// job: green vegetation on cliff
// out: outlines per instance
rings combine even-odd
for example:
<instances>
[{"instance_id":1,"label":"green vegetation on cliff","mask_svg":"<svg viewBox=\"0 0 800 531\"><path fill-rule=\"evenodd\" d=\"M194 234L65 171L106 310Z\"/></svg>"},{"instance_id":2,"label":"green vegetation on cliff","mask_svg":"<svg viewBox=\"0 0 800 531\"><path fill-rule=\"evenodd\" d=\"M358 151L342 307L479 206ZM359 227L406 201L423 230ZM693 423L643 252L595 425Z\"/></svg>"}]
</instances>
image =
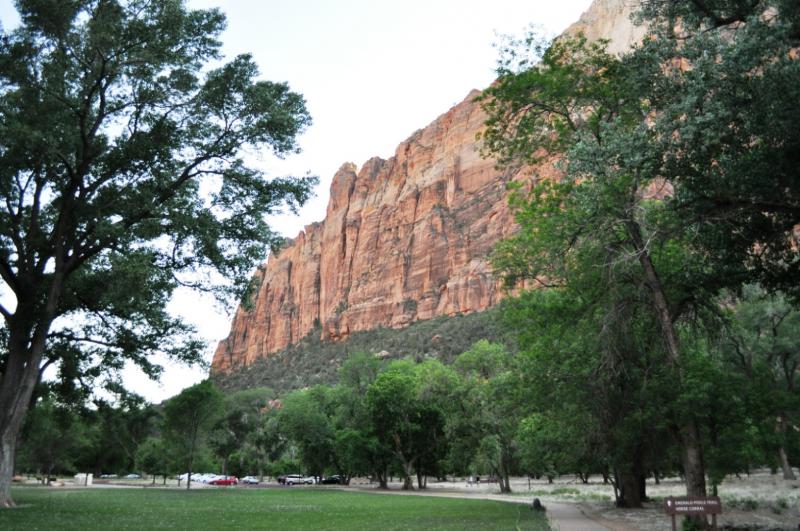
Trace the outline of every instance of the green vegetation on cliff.
<instances>
[{"instance_id":1,"label":"green vegetation on cliff","mask_svg":"<svg viewBox=\"0 0 800 531\"><path fill-rule=\"evenodd\" d=\"M418 361L427 358L435 358L449 364L459 354L467 350L480 339L509 342L510 340L498 320L499 307L482 312L416 322L405 328L399 329L380 328L351 334L345 341L335 342L320 340L320 328L315 329L298 343L246 367L233 369L230 373L211 374L216 386L226 390L239 390L257 387L268 387L280 394L292 390L319 384L329 384L337 382L339 368L351 352L366 352L372 354L387 353L385 359L397 359L410 358Z\"/></svg>"}]
</instances>

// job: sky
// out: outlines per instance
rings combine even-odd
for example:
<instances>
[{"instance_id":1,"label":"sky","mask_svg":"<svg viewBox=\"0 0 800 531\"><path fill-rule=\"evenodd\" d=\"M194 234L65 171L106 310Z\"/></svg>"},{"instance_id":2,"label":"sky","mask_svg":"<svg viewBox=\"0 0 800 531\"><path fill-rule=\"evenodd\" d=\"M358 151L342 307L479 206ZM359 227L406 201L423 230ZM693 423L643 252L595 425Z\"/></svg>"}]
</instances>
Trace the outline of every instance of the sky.
<instances>
[{"instance_id":1,"label":"sky","mask_svg":"<svg viewBox=\"0 0 800 531\"><path fill-rule=\"evenodd\" d=\"M580 17L592 0L480 0L188 0L189 7L196 9L220 8L227 15L228 25L221 38L226 59L242 53L252 54L265 80L285 82L304 96L314 124L298 139L302 152L280 161L265 155L251 161L274 175L317 175L321 180L315 196L296 216L287 213L269 218L272 228L293 239L306 224L324 219L332 176L343 163L352 162L359 166L374 156L390 158L398 144L467 96L471 89L483 89L493 81L499 35L522 35L531 23L549 34L556 35ZM227 337L234 308L219 308L214 301L186 292L178 292L169 309L193 322L209 345L205 357L209 364L218 341ZM189 368L168 363L159 383L150 381L134 368L125 369L124 381L128 388L156 403L207 377L207 369ZM5 29L11 28L18 23L12 0L0 0L0 20Z\"/></svg>"}]
</instances>

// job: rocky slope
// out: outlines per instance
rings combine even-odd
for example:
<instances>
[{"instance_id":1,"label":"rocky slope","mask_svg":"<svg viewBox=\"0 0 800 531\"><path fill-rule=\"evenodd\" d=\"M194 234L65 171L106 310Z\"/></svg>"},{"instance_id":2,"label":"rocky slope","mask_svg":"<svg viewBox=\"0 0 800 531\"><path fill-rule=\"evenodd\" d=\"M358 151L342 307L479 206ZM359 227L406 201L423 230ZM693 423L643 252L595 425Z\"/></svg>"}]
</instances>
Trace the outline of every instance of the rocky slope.
<instances>
[{"instance_id":1,"label":"rocky slope","mask_svg":"<svg viewBox=\"0 0 800 531\"><path fill-rule=\"evenodd\" d=\"M259 274L260 286L249 309L238 308L228 338L219 343L212 364L212 372L224 373L250 364L295 343L313 331L326 340L341 340L354 332L383 327L399 328L419 320L481 311L496 304L503 297L498 281L492 276L488 256L494 244L514 229L505 189L510 180L526 179L531 171L497 172L494 160L481 158L478 135L486 118L472 91L465 100L401 143L391 159L372 158L358 170L354 164L344 164L333 178L325 220L308 226L280 253L272 256ZM611 37L616 51L638 38L629 21L631 0L597 0L569 31L584 31L590 38Z\"/></svg>"}]
</instances>

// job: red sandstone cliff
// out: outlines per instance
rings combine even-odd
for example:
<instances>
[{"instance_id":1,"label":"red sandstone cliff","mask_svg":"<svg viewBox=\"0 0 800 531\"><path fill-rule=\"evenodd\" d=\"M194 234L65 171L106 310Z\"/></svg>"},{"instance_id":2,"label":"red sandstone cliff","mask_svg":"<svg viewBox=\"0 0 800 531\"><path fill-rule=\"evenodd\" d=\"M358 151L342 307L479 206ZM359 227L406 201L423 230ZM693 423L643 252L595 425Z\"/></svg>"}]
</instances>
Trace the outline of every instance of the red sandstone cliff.
<instances>
[{"instance_id":1,"label":"red sandstone cliff","mask_svg":"<svg viewBox=\"0 0 800 531\"><path fill-rule=\"evenodd\" d=\"M483 310L497 303L501 295L498 283L492 276L487 258L494 244L511 230L512 220L506 201L506 183L515 176L495 171L493 160L481 159L476 135L481 129L486 116L473 100L478 93L474 90L464 101L402 143L390 160L372 158L357 172L354 164L344 164L333 178L325 221L307 226L289 246L268 261L250 311L238 309L228 338L219 344L212 365L214 371L225 371L232 367L249 364L300 339L320 323L324 339L345 338L349 333L379 327L400 327L416 320Z\"/></svg>"},{"instance_id":2,"label":"red sandstone cliff","mask_svg":"<svg viewBox=\"0 0 800 531\"><path fill-rule=\"evenodd\" d=\"M219 343L212 364L212 372L225 372L275 352L301 339L320 324L322 339L339 340L353 332L382 327L402 327L414 321L483 310L496 304L503 295L487 260L493 245L513 229L513 220L507 204L506 186L511 179L525 179L524 172L517 175L495 171L494 161L481 158L476 134L481 130L486 116L474 100L478 92L473 90L465 100L399 145L391 159L370 158L358 172L354 164L343 164L333 179L326 216L322 222L307 226L287 248L270 258L260 276L260 286L249 310L239 307L228 338ZM635 37L622 26L629 26L627 0L598 0L569 31L583 30L592 37L608 35L630 42ZM605 29L592 33L601 24Z\"/></svg>"}]
</instances>

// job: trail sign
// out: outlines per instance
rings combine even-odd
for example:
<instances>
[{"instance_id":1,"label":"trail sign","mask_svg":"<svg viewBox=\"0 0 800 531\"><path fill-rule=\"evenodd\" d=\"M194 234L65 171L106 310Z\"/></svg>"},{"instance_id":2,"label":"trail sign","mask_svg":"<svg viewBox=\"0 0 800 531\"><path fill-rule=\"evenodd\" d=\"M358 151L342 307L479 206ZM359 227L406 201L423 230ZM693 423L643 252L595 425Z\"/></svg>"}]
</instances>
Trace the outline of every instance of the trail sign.
<instances>
[{"instance_id":1,"label":"trail sign","mask_svg":"<svg viewBox=\"0 0 800 531\"><path fill-rule=\"evenodd\" d=\"M670 515L672 519L672 530L676 531L676 526L675 515L712 515L712 525L713 529L717 529L716 524L716 515L722 513L722 509L721 502L719 497L670 497L665 500L664 507L666 514Z\"/></svg>"}]
</instances>

